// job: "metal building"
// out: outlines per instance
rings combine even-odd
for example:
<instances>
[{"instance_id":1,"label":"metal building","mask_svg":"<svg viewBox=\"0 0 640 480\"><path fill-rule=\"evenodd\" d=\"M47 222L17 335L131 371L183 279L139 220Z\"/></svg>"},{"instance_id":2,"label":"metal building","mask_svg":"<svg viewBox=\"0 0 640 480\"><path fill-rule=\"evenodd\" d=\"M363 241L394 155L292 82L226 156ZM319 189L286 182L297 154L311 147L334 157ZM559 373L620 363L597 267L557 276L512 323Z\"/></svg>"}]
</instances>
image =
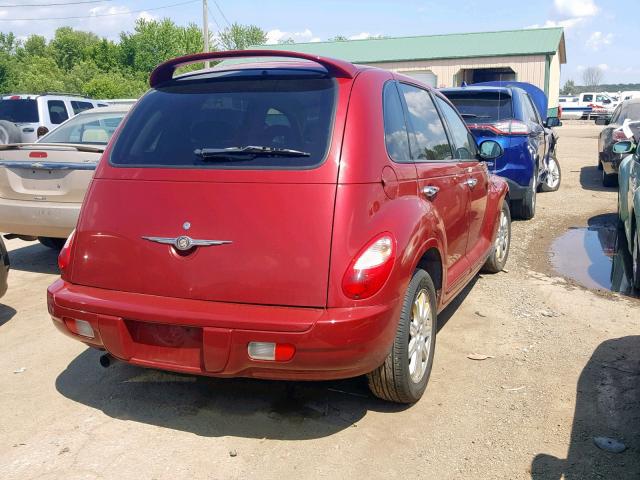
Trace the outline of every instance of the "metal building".
<instances>
[{"instance_id":1,"label":"metal building","mask_svg":"<svg viewBox=\"0 0 640 480\"><path fill-rule=\"evenodd\" d=\"M549 98L549 107L557 107L560 88L560 66L567 63L563 28L545 28L504 31L373 39L272 45L266 45L258 48L292 50L342 59L355 63L373 65L415 77L434 87L448 87L494 80L512 80L532 83L545 91Z\"/></svg>"}]
</instances>

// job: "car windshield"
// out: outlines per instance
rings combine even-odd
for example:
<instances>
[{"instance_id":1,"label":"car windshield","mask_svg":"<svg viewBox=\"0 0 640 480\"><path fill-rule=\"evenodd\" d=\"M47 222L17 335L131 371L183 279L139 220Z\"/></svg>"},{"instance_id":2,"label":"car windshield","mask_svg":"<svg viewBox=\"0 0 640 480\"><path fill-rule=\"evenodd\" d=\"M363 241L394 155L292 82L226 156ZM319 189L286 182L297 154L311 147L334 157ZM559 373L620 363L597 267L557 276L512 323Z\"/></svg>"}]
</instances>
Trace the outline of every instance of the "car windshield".
<instances>
[{"instance_id":1,"label":"car windshield","mask_svg":"<svg viewBox=\"0 0 640 480\"><path fill-rule=\"evenodd\" d=\"M36 100L30 99L8 99L6 100L0 100L0 120L6 120L15 123L36 123L39 121L38 116L37 104Z\"/></svg>"},{"instance_id":2,"label":"car windshield","mask_svg":"<svg viewBox=\"0 0 640 480\"><path fill-rule=\"evenodd\" d=\"M90 113L78 115L38 140L39 143L66 143L77 144L106 145L124 117L125 112L107 112L95 113Z\"/></svg>"},{"instance_id":3,"label":"car windshield","mask_svg":"<svg viewBox=\"0 0 640 480\"><path fill-rule=\"evenodd\" d=\"M443 92L456 107L467 123L488 123L496 122L513 118L512 99L510 95L504 92L466 91L458 92Z\"/></svg>"},{"instance_id":4,"label":"car windshield","mask_svg":"<svg viewBox=\"0 0 640 480\"><path fill-rule=\"evenodd\" d=\"M333 120L336 88L334 80L317 71L288 70L284 69L270 70L261 69L256 71L223 72L179 78L160 88L151 91L140 100L115 144L110 159L111 165L120 166L190 168L310 168L318 165L324 160L328 147Z\"/></svg>"}]
</instances>

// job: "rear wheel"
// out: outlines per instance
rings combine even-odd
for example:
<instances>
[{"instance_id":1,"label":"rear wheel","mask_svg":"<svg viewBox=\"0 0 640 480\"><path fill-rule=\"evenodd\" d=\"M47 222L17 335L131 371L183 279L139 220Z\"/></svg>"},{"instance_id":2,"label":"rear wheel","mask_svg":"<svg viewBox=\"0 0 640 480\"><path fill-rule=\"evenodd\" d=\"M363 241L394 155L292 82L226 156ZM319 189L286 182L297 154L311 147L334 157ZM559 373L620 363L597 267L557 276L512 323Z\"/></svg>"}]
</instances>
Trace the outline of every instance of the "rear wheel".
<instances>
[{"instance_id":1,"label":"rear wheel","mask_svg":"<svg viewBox=\"0 0 640 480\"><path fill-rule=\"evenodd\" d=\"M56 250L61 250L67 240L62 238L42 237L38 237L38 241L44 246Z\"/></svg>"},{"instance_id":2,"label":"rear wheel","mask_svg":"<svg viewBox=\"0 0 640 480\"><path fill-rule=\"evenodd\" d=\"M21 139L21 135L18 127L14 124L8 121L4 120L0 120L0 144L4 144L19 143Z\"/></svg>"},{"instance_id":3,"label":"rear wheel","mask_svg":"<svg viewBox=\"0 0 640 480\"><path fill-rule=\"evenodd\" d=\"M556 191L559 189L561 182L561 168L559 162L557 161L555 151L549 157L547 168L547 172L544 180L541 185L541 191L546 192L551 192Z\"/></svg>"},{"instance_id":4,"label":"rear wheel","mask_svg":"<svg viewBox=\"0 0 640 480\"><path fill-rule=\"evenodd\" d=\"M536 165L534 176L532 180L532 184L526 191L522 199L513 202L512 209L513 216L525 220L532 219L535 215L537 191L537 180L538 170Z\"/></svg>"},{"instance_id":5,"label":"rear wheel","mask_svg":"<svg viewBox=\"0 0 640 480\"><path fill-rule=\"evenodd\" d=\"M510 247L511 229L511 220L509 208L507 202L503 201L499 219L498 227L492 252L482 269L484 272L491 273L496 273L502 271L507 261Z\"/></svg>"},{"instance_id":6,"label":"rear wheel","mask_svg":"<svg viewBox=\"0 0 640 480\"><path fill-rule=\"evenodd\" d=\"M632 266L633 278L632 280L634 288L640 289L640 236L636 228L632 239L634 243L633 244Z\"/></svg>"},{"instance_id":7,"label":"rear wheel","mask_svg":"<svg viewBox=\"0 0 640 480\"><path fill-rule=\"evenodd\" d=\"M435 288L432 279L426 271L418 269L414 274L406 292L395 339L391 351L383 364L375 370L367 375L369 386L374 395L384 400L398 403L409 404L417 402L423 395L431 372L433 361L437 321L436 298Z\"/></svg>"},{"instance_id":8,"label":"rear wheel","mask_svg":"<svg viewBox=\"0 0 640 480\"><path fill-rule=\"evenodd\" d=\"M618 184L618 175L614 173L615 174L607 174L603 167L602 174L602 182L603 186L608 187L616 187Z\"/></svg>"}]
</instances>

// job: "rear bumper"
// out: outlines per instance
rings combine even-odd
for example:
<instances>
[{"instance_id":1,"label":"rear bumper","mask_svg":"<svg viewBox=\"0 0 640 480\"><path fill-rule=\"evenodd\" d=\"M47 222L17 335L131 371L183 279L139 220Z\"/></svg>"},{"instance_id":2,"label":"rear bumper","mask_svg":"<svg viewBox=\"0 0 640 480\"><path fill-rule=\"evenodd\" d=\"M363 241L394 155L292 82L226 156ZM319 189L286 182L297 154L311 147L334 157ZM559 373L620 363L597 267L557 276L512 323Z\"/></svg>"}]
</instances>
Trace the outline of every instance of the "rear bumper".
<instances>
[{"instance_id":1,"label":"rear bumper","mask_svg":"<svg viewBox=\"0 0 640 480\"><path fill-rule=\"evenodd\" d=\"M600 160L605 173L610 174L617 174L618 172L620 163L625 156L613 153L612 151L604 151L600 156Z\"/></svg>"},{"instance_id":2,"label":"rear bumper","mask_svg":"<svg viewBox=\"0 0 640 480\"><path fill-rule=\"evenodd\" d=\"M399 316L400 302L380 306L333 309L296 308L231 304L186 299L157 297L74 285L59 280L48 288L48 308L56 327L64 334L97 348L106 350L118 359L140 366L201 375L224 377L247 377L288 380L323 380L354 377L372 371L384 361L392 344ZM249 358L247 348L249 342L291 343L296 349L295 355L287 362L260 361ZM75 319L89 322L94 330L94 339L74 334L69 326Z\"/></svg>"},{"instance_id":3,"label":"rear bumper","mask_svg":"<svg viewBox=\"0 0 640 480\"><path fill-rule=\"evenodd\" d=\"M62 203L15 200L0 198L0 232L11 233L22 235L61 238L67 238L76 225L80 210L82 204L74 203Z\"/></svg>"}]
</instances>

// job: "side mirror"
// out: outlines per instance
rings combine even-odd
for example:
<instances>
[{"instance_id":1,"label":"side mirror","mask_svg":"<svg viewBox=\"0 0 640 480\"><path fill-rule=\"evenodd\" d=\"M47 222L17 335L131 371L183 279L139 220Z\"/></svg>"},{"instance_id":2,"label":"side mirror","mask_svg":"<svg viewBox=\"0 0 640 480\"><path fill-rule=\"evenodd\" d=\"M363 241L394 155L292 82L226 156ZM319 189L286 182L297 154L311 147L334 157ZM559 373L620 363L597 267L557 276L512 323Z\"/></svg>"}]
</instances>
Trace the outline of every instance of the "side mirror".
<instances>
[{"instance_id":1,"label":"side mirror","mask_svg":"<svg viewBox=\"0 0 640 480\"><path fill-rule=\"evenodd\" d=\"M562 126L562 123L558 117L548 117L546 121L545 122L545 127L550 128L558 127Z\"/></svg>"},{"instance_id":2,"label":"side mirror","mask_svg":"<svg viewBox=\"0 0 640 480\"><path fill-rule=\"evenodd\" d=\"M497 142L492 140L484 140L479 146L479 156L481 160L493 160L503 155L504 151L503 147Z\"/></svg>"},{"instance_id":3,"label":"side mirror","mask_svg":"<svg viewBox=\"0 0 640 480\"><path fill-rule=\"evenodd\" d=\"M621 141L614 144L613 148L613 152L617 154L628 154L633 152L634 150L634 146L633 142L629 141Z\"/></svg>"},{"instance_id":4,"label":"side mirror","mask_svg":"<svg viewBox=\"0 0 640 480\"><path fill-rule=\"evenodd\" d=\"M596 118L595 123L597 125L609 125L610 123L610 118L602 116L600 116Z\"/></svg>"}]
</instances>

